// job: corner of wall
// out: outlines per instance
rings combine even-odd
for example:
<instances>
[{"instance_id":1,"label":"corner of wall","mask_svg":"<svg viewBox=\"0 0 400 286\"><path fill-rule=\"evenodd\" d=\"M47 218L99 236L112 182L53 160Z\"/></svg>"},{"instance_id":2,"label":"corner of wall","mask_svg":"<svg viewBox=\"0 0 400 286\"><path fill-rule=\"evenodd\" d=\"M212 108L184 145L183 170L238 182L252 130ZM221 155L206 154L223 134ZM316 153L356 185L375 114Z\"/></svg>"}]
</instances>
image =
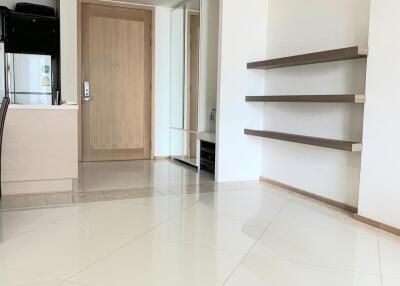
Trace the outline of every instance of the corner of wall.
<instances>
[{"instance_id":1,"label":"corner of wall","mask_svg":"<svg viewBox=\"0 0 400 286\"><path fill-rule=\"evenodd\" d=\"M223 0L221 4L220 19L220 41L218 103L217 168L217 181L230 181L258 180L261 173L262 143L259 139L244 135L244 128L261 128L263 117L262 107L245 103L245 96L252 94L263 94L265 87L265 75L261 72L247 70L246 66L247 62L265 58L266 46L266 32L267 2L263 0L252 1L243 6L240 2ZM240 13L240 17L236 16Z\"/></svg>"},{"instance_id":2,"label":"corner of wall","mask_svg":"<svg viewBox=\"0 0 400 286\"><path fill-rule=\"evenodd\" d=\"M155 90L154 115L154 157L166 157L170 155L170 75L170 52L171 48L170 41L170 32L171 8L155 6L155 37L154 41L155 49L155 81L154 86Z\"/></svg>"}]
</instances>

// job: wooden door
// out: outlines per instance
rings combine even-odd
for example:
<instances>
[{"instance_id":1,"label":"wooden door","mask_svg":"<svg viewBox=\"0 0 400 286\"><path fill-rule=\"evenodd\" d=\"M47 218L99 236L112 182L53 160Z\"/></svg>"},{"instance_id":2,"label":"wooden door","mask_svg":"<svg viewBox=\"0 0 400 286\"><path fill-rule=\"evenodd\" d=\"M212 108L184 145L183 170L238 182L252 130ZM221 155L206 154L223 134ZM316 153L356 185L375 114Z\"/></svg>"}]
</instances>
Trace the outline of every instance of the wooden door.
<instances>
[{"instance_id":1,"label":"wooden door","mask_svg":"<svg viewBox=\"0 0 400 286\"><path fill-rule=\"evenodd\" d=\"M189 104L188 108L189 116L189 129L194 132L198 132L198 108L199 86L199 61L200 39L200 14L192 11L189 15L188 44L189 50L188 55L188 80ZM195 158L197 154L197 133L189 133L189 158Z\"/></svg>"},{"instance_id":2,"label":"wooden door","mask_svg":"<svg viewBox=\"0 0 400 286\"><path fill-rule=\"evenodd\" d=\"M147 159L151 159L151 86L152 74L151 39L152 11L92 4L82 4L81 20L82 26L82 61L82 87L84 81L89 81L91 101L82 100L82 148L84 161L101 161Z\"/></svg>"}]
</instances>

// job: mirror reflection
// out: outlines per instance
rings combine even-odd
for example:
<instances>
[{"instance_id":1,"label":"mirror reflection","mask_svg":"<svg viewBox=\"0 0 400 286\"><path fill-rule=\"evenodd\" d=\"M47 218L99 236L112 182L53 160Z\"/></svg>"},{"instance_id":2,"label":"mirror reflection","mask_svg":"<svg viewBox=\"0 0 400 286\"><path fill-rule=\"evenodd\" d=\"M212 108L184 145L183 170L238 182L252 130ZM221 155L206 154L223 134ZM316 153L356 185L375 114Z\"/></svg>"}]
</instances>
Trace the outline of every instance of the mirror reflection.
<instances>
[{"instance_id":1,"label":"mirror reflection","mask_svg":"<svg viewBox=\"0 0 400 286\"><path fill-rule=\"evenodd\" d=\"M194 166L198 166L198 141L199 97L200 52L200 24L201 20L200 13L200 9L201 5L200 0L192 0L183 2L174 7L171 16L171 153L173 158L178 159Z\"/></svg>"}]
</instances>

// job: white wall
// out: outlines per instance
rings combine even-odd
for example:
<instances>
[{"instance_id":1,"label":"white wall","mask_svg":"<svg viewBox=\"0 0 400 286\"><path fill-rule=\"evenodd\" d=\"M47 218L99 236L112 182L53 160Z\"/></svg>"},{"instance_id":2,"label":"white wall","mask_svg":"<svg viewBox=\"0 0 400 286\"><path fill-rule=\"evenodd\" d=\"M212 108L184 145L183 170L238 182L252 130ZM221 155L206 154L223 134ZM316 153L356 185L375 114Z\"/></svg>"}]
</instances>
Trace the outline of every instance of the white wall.
<instances>
[{"instance_id":1,"label":"white wall","mask_svg":"<svg viewBox=\"0 0 400 286\"><path fill-rule=\"evenodd\" d=\"M272 58L353 46L367 47L368 39L369 9L369 0L301 0L269 0L267 48L267 58ZM279 141L264 140L262 176L341 202L357 207L360 170L360 154L339 151ZM363 106L346 104L264 104L264 129L269 130L336 139L360 141L362 137L363 115ZM266 72L266 87L265 91L267 95L304 94L364 94L365 80L366 60L357 60L273 70Z\"/></svg>"},{"instance_id":2,"label":"white wall","mask_svg":"<svg viewBox=\"0 0 400 286\"><path fill-rule=\"evenodd\" d=\"M219 34L218 36L219 28L219 0L201 0L201 25L200 48L200 70L199 83L200 87L199 94L199 131L209 131L211 127L210 120L211 110L216 108L217 96L218 91L217 87L218 75L218 46Z\"/></svg>"},{"instance_id":3,"label":"white wall","mask_svg":"<svg viewBox=\"0 0 400 286\"><path fill-rule=\"evenodd\" d=\"M65 0L60 0L60 12L59 10L60 18L60 34L61 56L61 99L71 103L78 104L78 86L77 73L78 69L77 40L77 1Z\"/></svg>"},{"instance_id":4,"label":"white wall","mask_svg":"<svg viewBox=\"0 0 400 286\"><path fill-rule=\"evenodd\" d=\"M155 141L154 152L154 156L169 156L170 152L170 136L169 128L170 126L170 46L170 30L171 10L170 8L156 7L155 16L155 64L156 68L155 73L155 100L154 104L155 108L154 115Z\"/></svg>"},{"instance_id":5,"label":"white wall","mask_svg":"<svg viewBox=\"0 0 400 286\"><path fill-rule=\"evenodd\" d=\"M26 2L30 3L43 5L50 6L56 8L57 8L57 0L31 0L27 1L23 0L3 0L0 2L0 6L5 6L11 9L15 9L15 4L21 2ZM68 0L70 1L72 0Z\"/></svg>"},{"instance_id":6,"label":"white wall","mask_svg":"<svg viewBox=\"0 0 400 286\"><path fill-rule=\"evenodd\" d=\"M365 107L364 150L362 158L362 166L360 192L359 214L369 218L395 227L400 228L400 183L399 179L400 169L399 129L400 119L400 86L399 82L400 68L400 39L399 34L400 4L399 0L371 0L371 10L369 52L367 76L367 102Z\"/></svg>"},{"instance_id":7,"label":"white wall","mask_svg":"<svg viewBox=\"0 0 400 286\"><path fill-rule=\"evenodd\" d=\"M222 0L220 5L220 43L219 87L218 102L217 153L217 181L257 180L261 172L261 140L244 135L244 128L262 128L263 114L261 105L251 105L245 103L245 95L262 94L265 88L264 73L259 71L249 71L246 67L247 62L265 58L266 54L267 6L267 0L255 0L247 1L244 5L242 1Z\"/></svg>"}]
</instances>

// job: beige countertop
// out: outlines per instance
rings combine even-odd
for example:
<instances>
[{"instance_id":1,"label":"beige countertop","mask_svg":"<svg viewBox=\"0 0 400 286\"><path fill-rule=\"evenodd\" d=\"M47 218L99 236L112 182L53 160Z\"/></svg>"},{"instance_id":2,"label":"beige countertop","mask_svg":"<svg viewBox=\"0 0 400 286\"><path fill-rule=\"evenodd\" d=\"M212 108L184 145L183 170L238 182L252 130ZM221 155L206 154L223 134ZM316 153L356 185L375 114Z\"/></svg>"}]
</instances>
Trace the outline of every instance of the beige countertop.
<instances>
[{"instance_id":1,"label":"beige countertop","mask_svg":"<svg viewBox=\"0 0 400 286\"><path fill-rule=\"evenodd\" d=\"M10 104L9 109L20 110L77 110L79 109L78 105L33 105L24 105L14 104Z\"/></svg>"}]
</instances>

